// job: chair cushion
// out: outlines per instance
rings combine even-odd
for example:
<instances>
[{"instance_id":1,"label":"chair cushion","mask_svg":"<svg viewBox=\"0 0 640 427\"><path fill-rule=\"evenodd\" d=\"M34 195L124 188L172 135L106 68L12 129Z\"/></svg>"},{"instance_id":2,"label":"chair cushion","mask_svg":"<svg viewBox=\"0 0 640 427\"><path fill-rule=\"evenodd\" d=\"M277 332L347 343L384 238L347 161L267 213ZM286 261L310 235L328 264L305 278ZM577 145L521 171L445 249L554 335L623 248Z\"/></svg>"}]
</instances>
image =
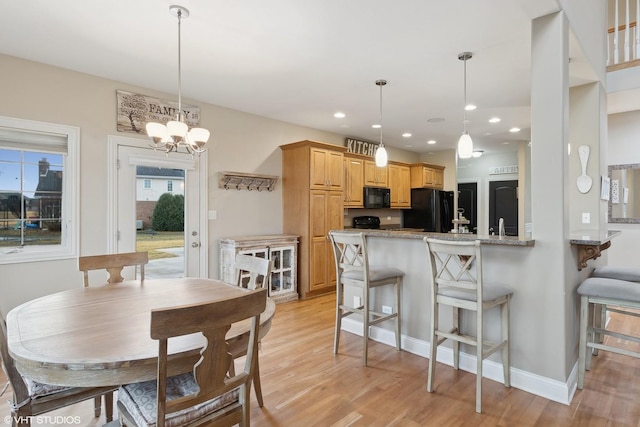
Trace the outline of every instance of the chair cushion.
<instances>
[{"instance_id":1,"label":"chair cushion","mask_svg":"<svg viewBox=\"0 0 640 427\"><path fill-rule=\"evenodd\" d=\"M640 268L626 267L603 266L595 268L590 277L595 277L615 279L628 281L635 282L640 282Z\"/></svg>"},{"instance_id":2,"label":"chair cushion","mask_svg":"<svg viewBox=\"0 0 640 427\"><path fill-rule=\"evenodd\" d=\"M118 393L118 401L123 404L138 426L155 426L157 414L157 384L155 380L129 384L120 387ZM186 409L166 414L166 427L183 425L231 404L239 401L239 390L235 389L221 396ZM192 374L186 373L173 377L167 378L167 400L173 400L196 392L198 387Z\"/></svg>"},{"instance_id":3,"label":"chair cushion","mask_svg":"<svg viewBox=\"0 0 640 427\"><path fill-rule=\"evenodd\" d=\"M25 377L22 377L28 389L29 395L32 399L40 397L48 396L63 391L71 389L71 387L47 384L38 382Z\"/></svg>"},{"instance_id":4,"label":"chair cushion","mask_svg":"<svg viewBox=\"0 0 640 427\"><path fill-rule=\"evenodd\" d=\"M505 286L497 284L484 284L483 289L483 302L488 302L514 293L511 289ZM438 294L444 296L471 301L477 301L477 296L475 291L466 291L458 288L450 287L443 287L438 287Z\"/></svg>"},{"instance_id":5,"label":"chair cushion","mask_svg":"<svg viewBox=\"0 0 640 427\"><path fill-rule=\"evenodd\" d=\"M587 278L578 288L577 292L581 295L629 301L636 302L640 302L640 285L637 283L621 280L606 278L598 278Z\"/></svg>"},{"instance_id":6,"label":"chair cushion","mask_svg":"<svg viewBox=\"0 0 640 427\"><path fill-rule=\"evenodd\" d=\"M387 267L369 266L369 280L373 282L383 280L400 276L404 276L404 272L398 269L391 267ZM353 280L363 280L363 272L356 270L348 270L343 273L342 277Z\"/></svg>"}]
</instances>

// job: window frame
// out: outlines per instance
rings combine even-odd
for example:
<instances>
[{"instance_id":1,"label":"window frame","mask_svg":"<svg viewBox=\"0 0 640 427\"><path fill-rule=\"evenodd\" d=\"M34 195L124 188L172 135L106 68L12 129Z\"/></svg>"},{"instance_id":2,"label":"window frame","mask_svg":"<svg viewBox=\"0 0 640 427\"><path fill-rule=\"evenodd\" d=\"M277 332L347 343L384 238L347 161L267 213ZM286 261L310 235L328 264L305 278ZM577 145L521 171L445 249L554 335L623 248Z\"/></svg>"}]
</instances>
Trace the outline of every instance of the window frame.
<instances>
[{"instance_id":1,"label":"window frame","mask_svg":"<svg viewBox=\"0 0 640 427\"><path fill-rule=\"evenodd\" d=\"M67 143L67 153L63 155L64 163L62 198L61 245L38 245L4 248L0 248L0 264L9 264L77 258L78 254L79 240L79 175L80 153L80 127L0 116L0 128L37 134L37 133L54 134L66 137ZM38 148L42 150L42 142L38 142ZM25 143L25 149L34 148Z\"/></svg>"}]
</instances>

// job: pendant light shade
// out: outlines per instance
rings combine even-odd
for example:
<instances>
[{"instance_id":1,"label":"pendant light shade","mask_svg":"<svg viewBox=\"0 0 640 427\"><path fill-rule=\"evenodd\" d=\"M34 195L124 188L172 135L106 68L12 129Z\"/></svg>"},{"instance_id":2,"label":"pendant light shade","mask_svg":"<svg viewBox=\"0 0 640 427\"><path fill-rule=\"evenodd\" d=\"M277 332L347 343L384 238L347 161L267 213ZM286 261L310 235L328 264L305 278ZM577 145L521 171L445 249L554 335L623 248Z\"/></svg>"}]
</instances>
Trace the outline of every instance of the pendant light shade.
<instances>
[{"instance_id":1,"label":"pendant light shade","mask_svg":"<svg viewBox=\"0 0 640 427\"><path fill-rule=\"evenodd\" d=\"M381 80L376 80L375 84L380 87L380 143L375 153L375 161L377 167L383 167L387 166L388 158L387 152L385 148L383 143L382 126L382 90L383 86L387 84L387 80L379 79Z\"/></svg>"},{"instance_id":2,"label":"pendant light shade","mask_svg":"<svg viewBox=\"0 0 640 427\"><path fill-rule=\"evenodd\" d=\"M471 158L473 153L473 142L466 128L467 124L466 113L467 98L466 79L466 61L472 58L472 52L464 52L458 55L458 59L464 61L464 94L463 117L463 132L458 142L458 148L457 150L459 158Z\"/></svg>"},{"instance_id":3,"label":"pendant light shade","mask_svg":"<svg viewBox=\"0 0 640 427\"><path fill-rule=\"evenodd\" d=\"M175 118L165 124L154 122L147 123L146 128L148 136L153 140L153 149L162 149L168 153L173 151L177 152L181 146L190 154L200 154L206 150L206 144L211 133L206 129L202 128L194 128L190 130L186 122L185 116L182 110L181 95L181 19L189 17L189 10L181 6L172 5L169 12L178 19L178 108Z\"/></svg>"}]
</instances>

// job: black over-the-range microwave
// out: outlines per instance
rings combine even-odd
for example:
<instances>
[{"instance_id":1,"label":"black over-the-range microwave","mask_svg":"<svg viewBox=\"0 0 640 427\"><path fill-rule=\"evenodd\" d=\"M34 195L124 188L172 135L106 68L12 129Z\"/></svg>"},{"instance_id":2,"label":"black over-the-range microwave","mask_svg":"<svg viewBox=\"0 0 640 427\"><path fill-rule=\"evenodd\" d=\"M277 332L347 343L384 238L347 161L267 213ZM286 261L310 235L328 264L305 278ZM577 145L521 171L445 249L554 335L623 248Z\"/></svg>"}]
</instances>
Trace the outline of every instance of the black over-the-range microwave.
<instances>
[{"instance_id":1,"label":"black over-the-range microwave","mask_svg":"<svg viewBox=\"0 0 640 427\"><path fill-rule=\"evenodd\" d=\"M390 208L390 188L364 187L363 191L364 199L364 208L374 208L372 209Z\"/></svg>"}]
</instances>

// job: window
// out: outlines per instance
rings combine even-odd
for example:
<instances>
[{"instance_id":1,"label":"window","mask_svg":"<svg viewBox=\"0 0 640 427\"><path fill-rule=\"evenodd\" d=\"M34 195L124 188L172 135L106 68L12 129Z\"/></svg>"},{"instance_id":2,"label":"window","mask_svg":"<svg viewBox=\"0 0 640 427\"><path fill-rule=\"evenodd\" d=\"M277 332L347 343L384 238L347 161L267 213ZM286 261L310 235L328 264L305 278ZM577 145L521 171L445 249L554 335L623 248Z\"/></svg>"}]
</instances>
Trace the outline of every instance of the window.
<instances>
[{"instance_id":1,"label":"window","mask_svg":"<svg viewBox=\"0 0 640 427\"><path fill-rule=\"evenodd\" d=\"M172 180L168 180L167 183L167 192L173 192L173 182Z\"/></svg>"},{"instance_id":2,"label":"window","mask_svg":"<svg viewBox=\"0 0 640 427\"><path fill-rule=\"evenodd\" d=\"M0 264L77 257L77 199L78 195L77 186L79 128L10 118L0 116Z\"/></svg>"},{"instance_id":3,"label":"window","mask_svg":"<svg viewBox=\"0 0 640 427\"><path fill-rule=\"evenodd\" d=\"M147 189L151 189L152 185L151 184L151 179L144 179L144 188Z\"/></svg>"}]
</instances>

